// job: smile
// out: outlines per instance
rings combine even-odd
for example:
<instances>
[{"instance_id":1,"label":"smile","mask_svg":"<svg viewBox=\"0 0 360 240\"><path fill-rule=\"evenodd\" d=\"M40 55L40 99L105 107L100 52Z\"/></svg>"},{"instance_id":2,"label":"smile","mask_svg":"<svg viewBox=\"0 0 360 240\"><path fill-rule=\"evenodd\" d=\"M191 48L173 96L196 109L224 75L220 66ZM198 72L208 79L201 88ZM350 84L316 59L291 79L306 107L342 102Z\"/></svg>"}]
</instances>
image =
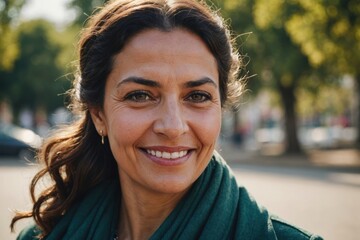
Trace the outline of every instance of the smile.
<instances>
[{"instance_id":1,"label":"smile","mask_svg":"<svg viewBox=\"0 0 360 240\"><path fill-rule=\"evenodd\" d=\"M151 155L159 158L170 159L176 159L184 157L188 152L187 150L183 151L173 152L158 151L152 150L147 149L146 152Z\"/></svg>"}]
</instances>

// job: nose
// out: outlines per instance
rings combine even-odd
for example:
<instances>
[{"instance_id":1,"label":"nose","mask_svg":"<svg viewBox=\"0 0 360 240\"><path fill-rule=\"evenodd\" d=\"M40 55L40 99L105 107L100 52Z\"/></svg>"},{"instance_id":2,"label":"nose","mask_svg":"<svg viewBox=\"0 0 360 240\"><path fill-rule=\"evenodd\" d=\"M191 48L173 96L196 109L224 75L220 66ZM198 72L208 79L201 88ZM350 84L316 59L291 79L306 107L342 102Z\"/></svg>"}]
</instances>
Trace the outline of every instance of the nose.
<instances>
[{"instance_id":1,"label":"nose","mask_svg":"<svg viewBox=\"0 0 360 240\"><path fill-rule=\"evenodd\" d=\"M163 103L159 109L158 114L153 127L155 133L165 136L170 139L175 139L189 131L189 127L185 118L184 111L180 103L176 100L170 100Z\"/></svg>"}]
</instances>

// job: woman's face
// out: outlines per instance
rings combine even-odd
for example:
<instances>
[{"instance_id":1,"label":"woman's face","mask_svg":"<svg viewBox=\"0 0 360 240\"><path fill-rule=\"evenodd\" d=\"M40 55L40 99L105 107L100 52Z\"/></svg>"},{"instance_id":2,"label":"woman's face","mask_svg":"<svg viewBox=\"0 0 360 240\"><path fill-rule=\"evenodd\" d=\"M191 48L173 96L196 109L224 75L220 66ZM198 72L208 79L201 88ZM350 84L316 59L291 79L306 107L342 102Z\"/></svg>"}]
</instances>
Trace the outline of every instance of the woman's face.
<instances>
[{"instance_id":1,"label":"woman's face","mask_svg":"<svg viewBox=\"0 0 360 240\"><path fill-rule=\"evenodd\" d=\"M168 32L152 29L140 33L131 38L120 53L115 56L113 68L106 83L103 109L99 111L91 110L92 117L99 132L103 130L104 135L107 135L111 150L117 162L122 187L133 186L139 186L148 190L164 193L175 193L184 191L199 177L211 158L220 129L221 121L221 106L219 90L219 80L216 61L206 46L198 36L185 30L178 29Z\"/></svg>"}]
</instances>

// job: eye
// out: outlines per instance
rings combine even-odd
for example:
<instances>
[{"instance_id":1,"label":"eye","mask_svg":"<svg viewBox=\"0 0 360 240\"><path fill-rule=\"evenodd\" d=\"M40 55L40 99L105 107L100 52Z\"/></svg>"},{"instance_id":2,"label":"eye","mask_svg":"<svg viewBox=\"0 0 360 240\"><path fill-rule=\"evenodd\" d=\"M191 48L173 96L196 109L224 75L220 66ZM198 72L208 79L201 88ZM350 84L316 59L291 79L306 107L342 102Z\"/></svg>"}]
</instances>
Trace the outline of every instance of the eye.
<instances>
[{"instance_id":1,"label":"eye","mask_svg":"<svg viewBox=\"0 0 360 240\"><path fill-rule=\"evenodd\" d=\"M149 92L145 91L135 91L126 95L124 98L126 100L137 102L144 102L149 101L154 99Z\"/></svg>"},{"instance_id":2,"label":"eye","mask_svg":"<svg viewBox=\"0 0 360 240\"><path fill-rule=\"evenodd\" d=\"M200 103L208 101L212 99L210 94L206 92L200 91L194 91L187 95L186 100L196 103Z\"/></svg>"}]
</instances>

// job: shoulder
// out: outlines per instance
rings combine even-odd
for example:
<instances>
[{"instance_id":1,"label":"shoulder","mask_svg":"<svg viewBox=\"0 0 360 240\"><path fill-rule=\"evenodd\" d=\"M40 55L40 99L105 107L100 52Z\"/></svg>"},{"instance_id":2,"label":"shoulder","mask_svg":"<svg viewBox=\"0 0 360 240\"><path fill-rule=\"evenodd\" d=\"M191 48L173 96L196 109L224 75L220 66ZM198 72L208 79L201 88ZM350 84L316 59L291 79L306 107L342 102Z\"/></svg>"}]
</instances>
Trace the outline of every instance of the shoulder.
<instances>
[{"instance_id":1,"label":"shoulder","mask_svg":"<svg viewBox=\"0 0 360 240\"><path fill-rule=\"evenodd\" d=\"M278 217L268 212L267 209L260 205L258 205L254 198L250 195L244 187L239 187L241 201L240 210L243 216L242 218L243 224L238 227L246 228L251 224L252 228L257 230L253 232L267 232L266 238L263 234L255 239L266 239L289 240L287 239L296 240L322 240L323 238L312 234L300 228L290 224Z\"/></svg>"},{"instance_id":2,"label":"shoulder","mask_svg":"<svg viewBox=\"0 0 360 240\"><path fill-rule=\"evenodd\" d=\"M18 234L17 240L32 240L39 239L38 237L41 232L39 228L36 225L32 224L34 225L30 225L22 230L19 235Z\"/></svg>"},{"instance_id":3,"label":"shoulder","mask_svg":"<svg viewBox=\"0 0 360 240\"><path fill-rule=\"evenodd\" d=\"M276 216L271 216L270 218L276 235L279 240L293 239L294 240L320 240L324 239L319 236L315 235L314 235L300 228L290 224L284 221L278 217Z\"/></svg>"}]
</instances>

